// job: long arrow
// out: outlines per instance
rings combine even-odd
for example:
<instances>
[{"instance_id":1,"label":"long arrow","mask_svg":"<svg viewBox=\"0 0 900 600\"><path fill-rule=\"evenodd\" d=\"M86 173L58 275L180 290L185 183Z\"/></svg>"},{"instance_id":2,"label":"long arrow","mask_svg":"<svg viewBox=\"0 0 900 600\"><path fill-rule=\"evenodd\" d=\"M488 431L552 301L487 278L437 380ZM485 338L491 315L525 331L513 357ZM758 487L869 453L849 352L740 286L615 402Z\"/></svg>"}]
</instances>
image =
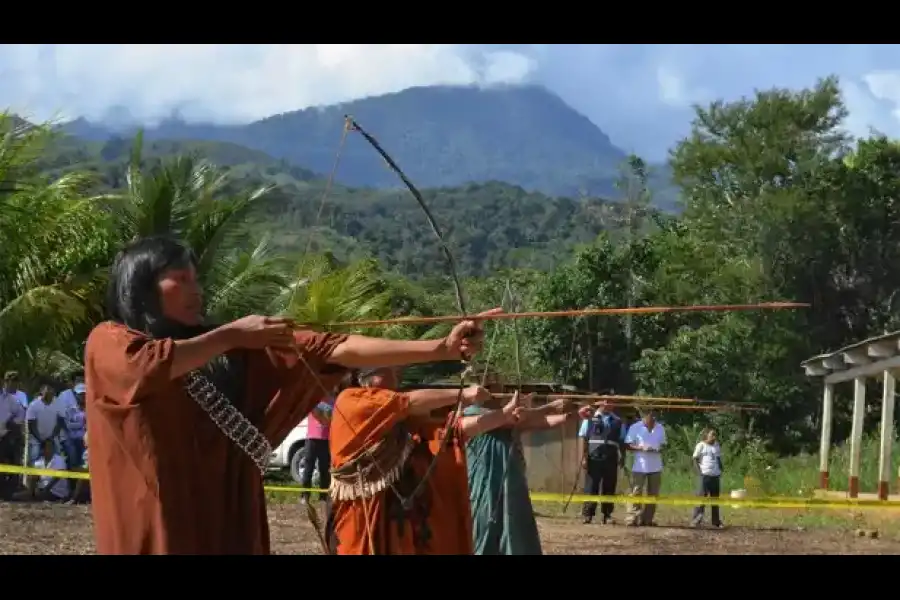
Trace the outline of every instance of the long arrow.
<instances>
[{"instance_id":1,"label":"long arrow","mask_svg":"<svg viewBox=\"0 0 900 600\"><path fill-rule=\"evenodd\" d=\"M584 309L553 311L538 311L491 314L479 316L451 315L424 317L402 317L389 319L348 321L324 325L330 327L366 327L407 324L429 324L458 322L464 320L498 320L532 318L554 318L578 316L603 316L689 312L718 312L809 308L809 303L779 302L755 304L711 305L704 305L616 308Z\"/></svg>"}]
</instances>

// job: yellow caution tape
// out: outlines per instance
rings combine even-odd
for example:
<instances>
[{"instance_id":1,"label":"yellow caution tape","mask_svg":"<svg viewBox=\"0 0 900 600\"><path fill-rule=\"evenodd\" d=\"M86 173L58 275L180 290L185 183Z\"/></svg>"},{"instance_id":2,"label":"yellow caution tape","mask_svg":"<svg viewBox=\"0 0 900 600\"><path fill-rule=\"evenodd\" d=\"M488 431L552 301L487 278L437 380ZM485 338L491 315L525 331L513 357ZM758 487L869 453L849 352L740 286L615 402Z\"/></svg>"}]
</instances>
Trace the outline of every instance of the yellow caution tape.
<instances>
[{"instance_id":1,"label":"yellow caution tape","mask_svg":"<svg viewBox=\"0 0 900 600\"><path fill-rule=\"evenodd\" d=\"M823 500L810 498L774 497L751 499L738 499L725 496L716 498L689 496L684 497L666 496L661 497L620 495L616 496L608 496L577 494L572 496L570 500L568 495L553 493L530 492L531 500L541 502L607 502L625 504L632 503L677 506L719 505L723 506L730 505L743 508L776 509L859 509L900 510L900 502L888 501L852 499L840 500Z\"/></svg>"},{"instance_id":2,"label":"yellow caution tape","mask_svg":"<svg viewBox=\"0 0 900 600\"><path fill-rule=\"evenodd\" d=\"M0 464L0 473L15 474L34 476L48 476L53 478L72 479L90 479L89 473L82 471L64 471L48 469L34 468L27 468L19 466L4 464Z\"/></svg>"},{"instance_id":3,"label":"yellow caution tape","mask_svg":"<svg viewBox=\"0 0 900 600\"><path fill-rule=\"evenodd\" d=\"M808 498L774 497L751 499L741 499L725 497L714 498L662 496L658 497L617 495L611 496L576 494L571 496L557 493L530 492L531 499L538 502L557 503L608 502L620 504L634 503L676 506L719 505L728 505L736 507L766 509L837 509L900 510L900 502L862 499L830 500ZM81 471L65 471L24 467L0 464L0 473L72 479L90 479L89 473ZM297 494L301 493L326 494L328 490L295 486L268 485L263 488L268 492Z\"/></svg>"}]
</instances>

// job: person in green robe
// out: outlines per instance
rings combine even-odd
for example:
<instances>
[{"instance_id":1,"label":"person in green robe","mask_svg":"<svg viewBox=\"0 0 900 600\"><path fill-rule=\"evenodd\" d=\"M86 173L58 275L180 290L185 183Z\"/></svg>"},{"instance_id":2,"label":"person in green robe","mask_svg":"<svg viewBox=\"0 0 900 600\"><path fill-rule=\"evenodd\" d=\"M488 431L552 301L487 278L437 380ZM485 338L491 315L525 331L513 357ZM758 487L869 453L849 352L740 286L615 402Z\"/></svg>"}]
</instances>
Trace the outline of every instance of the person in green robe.
<instances>
[{"instance_id":1,"label":"person in green robe","mask_svg":"<svg viewBox=\"0 0 900 600\"><path fill-rule=\"evenodd\" d=\"M515 426L495 429L471 438L466 445L470 498L473 520L474 554L542 555L541 543L528 488L525 459L519 434L528 430L546 429L563 425L570 417L576 414L578 407L567 400L556 400L538 408L517 408L518 421ZM475 415L490 409L479 406L466 407L464 415ZM513 399L519 403L518 392Z\"/></svg>"}]
</instances>

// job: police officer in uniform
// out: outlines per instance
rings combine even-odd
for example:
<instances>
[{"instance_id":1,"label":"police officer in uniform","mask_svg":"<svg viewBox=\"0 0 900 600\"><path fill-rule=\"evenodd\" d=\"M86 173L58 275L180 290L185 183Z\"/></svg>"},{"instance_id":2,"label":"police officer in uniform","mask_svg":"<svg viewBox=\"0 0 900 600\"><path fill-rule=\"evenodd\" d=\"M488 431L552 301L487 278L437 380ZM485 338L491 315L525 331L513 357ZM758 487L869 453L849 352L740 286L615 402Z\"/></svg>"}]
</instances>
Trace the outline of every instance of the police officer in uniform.
<instances>
[{"instance_id":1,"label":"police officer in uniform","mask_svg":"<svg viewBox=\"0 0 900 600\"><path fill-rule=\"evenodd\" d=\"M605 401L600 403L592 418L583 421L580 434L584 441L583 450L583 466L585 470L584 494L611 496L615 495L619 468L624 467L626 445L625 441L626 429L621 419L611 411ZM585 502L582 511L585 525L591 523L596 513L597 502ZM603 525L611 522L611 517L614 506L613 502L602 502L601 507Z\"/></svg>"}]
</instances>

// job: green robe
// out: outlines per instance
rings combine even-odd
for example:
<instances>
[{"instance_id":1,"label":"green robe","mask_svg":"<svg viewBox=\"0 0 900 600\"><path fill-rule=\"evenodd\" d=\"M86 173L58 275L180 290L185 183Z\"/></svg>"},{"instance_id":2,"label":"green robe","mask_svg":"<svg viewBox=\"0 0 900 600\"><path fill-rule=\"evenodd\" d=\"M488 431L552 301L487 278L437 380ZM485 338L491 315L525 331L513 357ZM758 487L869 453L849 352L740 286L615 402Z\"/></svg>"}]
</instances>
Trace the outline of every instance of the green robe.
<instances>
[{"instance_id":1,"label":"green robe","mask_svg":"<svg viewBox=\"0 0 900 600\"><path fill-rule=\"evenodd\" d=\"M501 428L477 436L468 441L466 449L475 554L542 555L540 538L530 498L526 475L526 465L520 442L511 428ZM464 413L468 416L476 415L484 409L477 407L468 407Z\"/></svg>"}]
</instances>

